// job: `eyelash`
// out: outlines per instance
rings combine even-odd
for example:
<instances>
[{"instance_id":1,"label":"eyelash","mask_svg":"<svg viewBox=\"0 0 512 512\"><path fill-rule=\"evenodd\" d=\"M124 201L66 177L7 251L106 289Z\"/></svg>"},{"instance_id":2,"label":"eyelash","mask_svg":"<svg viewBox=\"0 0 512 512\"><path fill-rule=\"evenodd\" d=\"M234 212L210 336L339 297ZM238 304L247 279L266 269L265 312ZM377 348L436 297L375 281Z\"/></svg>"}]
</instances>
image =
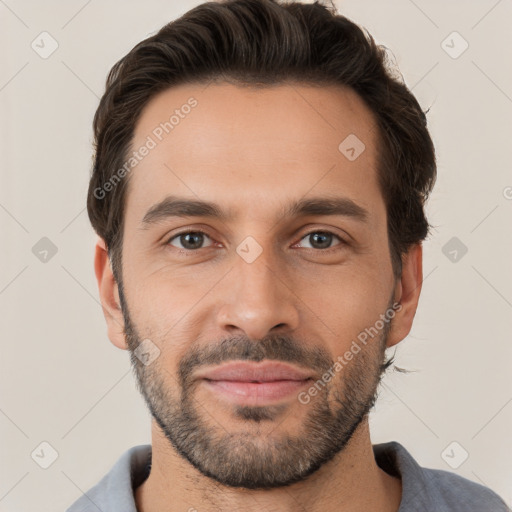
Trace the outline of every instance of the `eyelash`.
<instances>
[{"instance_id":1,"label":"eyelash","mask_svg":"<svg viewBox=\"0 0 512 512\"><path fill-rule=\"evenodd\" d=\"M302 235L299 242L311 234L318 233L332 235L338 239L340 243L331 248L323 249L305 248L306 250L311 251L325 253L330 253L334 251L338 250L342 247L348 245L348 243L338 235L332 231L326 230L321 230L317 229L308 232ZM207 232L200 229L196 229L190 230L183 231L173 235L166 241L165 245L171 247L179 252L179 254L190 255L194 253L199 251L199 249L194 250L192 249L181 249L170 245L171 241L180 236L193 233L195 234L199 233L204 235L211 239Z\"/></svg>"}]
</instances>

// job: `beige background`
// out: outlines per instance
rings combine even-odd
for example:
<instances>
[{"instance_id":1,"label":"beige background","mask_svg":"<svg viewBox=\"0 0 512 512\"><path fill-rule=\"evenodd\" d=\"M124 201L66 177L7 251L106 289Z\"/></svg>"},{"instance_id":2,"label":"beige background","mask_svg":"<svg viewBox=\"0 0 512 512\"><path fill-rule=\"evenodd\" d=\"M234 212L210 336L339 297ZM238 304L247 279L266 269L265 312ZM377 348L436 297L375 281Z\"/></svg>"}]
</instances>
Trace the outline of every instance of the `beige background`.
<instances>
[{"instance_id":1,"label":"beige background","mask_svg":"<svg viewBox=\"0 0 512 512\"><path fill-rule=\"evenodd\" d=\"M0 133L1 176L0 203L1 256L0 271L1 358L0 363L0 430L1 436L0 511L61 511L96 483L128 447L150 442L149 414L135 387L127 353L114 348L107 337L92 266L94 234L87 220L85 199L91 160L91 121L109 68L138 42L200 1L69 1L1 0ZM511 146L512 76L510 65L512 2L508 0L451 1L338 1L339 11L368 29L378 41L392 49L403 76L424 108L432 107L428 117L438 156L439 180L427 210L436 229L425 247L423 292L413 331L397 350L397 365L417 371L408 375L394 374L387 377L371 420L373 443L397 439L425 466L449 470L490 487L512 505L512 389L510 373L512 349L512 245L511 238L512 200ZM60 46L44 60L30 46L42 31L48 31ZM441 43L455 30L470 46L456 59L447 54ZM30 455L41 452L40 444L47 441L59 455L49 469L42 469ZM51 240L58 252L43 263L31 250L44 236ZM446 244L455 237L468 248L468 253L453 263ZM446 41L456 53L464 42L456 35ZM470 456L455 470L446 461L460 460L464 449ZM51 449L43 444L44 457L48 457Z\"/></svg>"}]
</instances>

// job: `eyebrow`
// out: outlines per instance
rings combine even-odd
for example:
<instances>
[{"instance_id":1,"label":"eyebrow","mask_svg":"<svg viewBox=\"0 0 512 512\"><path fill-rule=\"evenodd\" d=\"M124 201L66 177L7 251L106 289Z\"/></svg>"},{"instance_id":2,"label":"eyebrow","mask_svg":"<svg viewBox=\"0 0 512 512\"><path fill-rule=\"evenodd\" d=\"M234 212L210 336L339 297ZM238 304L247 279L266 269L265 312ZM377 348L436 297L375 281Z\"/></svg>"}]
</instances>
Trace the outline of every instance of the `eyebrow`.
<instances>
[{"instance_id":1,"label":"eyebrow","mask_svg":"<svg viewBox=\"0 0 512 512\"><path fill-rule=\"evenodd\" d=\"M142 220L140 229L147 229L152 225L156 224L168 218L177 217L205 217L220 220L224 222L229 221L233 216L214 203L201 200L194 200L173 196L168 196L148 209ZM284 206L281 212L283 218L311 216L345 216L361 222L368 222L369 212L349 198L341 197L315 197L307 199L302 199Z\"/></svg>"}]
</instances>

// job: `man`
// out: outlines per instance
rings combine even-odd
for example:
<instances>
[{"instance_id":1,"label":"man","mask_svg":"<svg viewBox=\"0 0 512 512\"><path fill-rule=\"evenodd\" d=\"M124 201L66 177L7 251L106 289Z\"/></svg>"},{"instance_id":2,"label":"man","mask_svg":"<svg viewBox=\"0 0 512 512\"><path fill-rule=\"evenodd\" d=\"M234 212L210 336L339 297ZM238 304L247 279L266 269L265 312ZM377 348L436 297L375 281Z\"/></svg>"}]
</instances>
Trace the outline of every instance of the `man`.
<instances>
[{"instance_id":1,"label":"man","mask_svg":"<svg viewBox=\"0 0 512 512\"><path fill-rule=\"evenodd\" d=\"M376 401L378 384L392 360L385 360L385 351L405 338L411 329L422 286L422 243L429 231L423 207L437 176L434 149L421 108L406 87L385 68L385 51L350 21L324 6L272 0L236 0L201 4L138 45L112 68L94 122L96 151L88 198L88 214L99 237L95 255L95 269L110 340L116 347L129 350L138 386L152 414L152 444L130 448L101 481L67 511L295 511L322 512L507 511L505 504L493 491L448 472L421 468L403 446L396 442L371 445L367 415Z\"/></svg>"}]
</instances>

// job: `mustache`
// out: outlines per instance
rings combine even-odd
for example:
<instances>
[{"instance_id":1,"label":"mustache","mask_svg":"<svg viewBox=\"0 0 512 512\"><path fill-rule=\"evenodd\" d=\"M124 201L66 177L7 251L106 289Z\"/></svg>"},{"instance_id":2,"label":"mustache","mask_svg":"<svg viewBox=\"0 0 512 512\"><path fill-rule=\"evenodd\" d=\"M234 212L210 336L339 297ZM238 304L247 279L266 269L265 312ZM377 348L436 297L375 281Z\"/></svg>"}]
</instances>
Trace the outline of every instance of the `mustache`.
<instances>
[{"instance_id":1,"label":"mustache","mask_svg":"<svg viewBox=\"0 0 512 512\"><path fill-rule=\"evenodd\" d=\"M180 362L178 373L180 381L186 385L189 377L199 367L209 365L217 365L234 360L258 362L265 360L270 360L294 364L314 370L317 374L322 374L335 364L327 351L320 347L310 347L298 342L287 336L279 334L277 335L270 335L258 341L254 341L243 335L224 339L219 343L213 345L193 346Z\"/></svg>"}]
</instances>

